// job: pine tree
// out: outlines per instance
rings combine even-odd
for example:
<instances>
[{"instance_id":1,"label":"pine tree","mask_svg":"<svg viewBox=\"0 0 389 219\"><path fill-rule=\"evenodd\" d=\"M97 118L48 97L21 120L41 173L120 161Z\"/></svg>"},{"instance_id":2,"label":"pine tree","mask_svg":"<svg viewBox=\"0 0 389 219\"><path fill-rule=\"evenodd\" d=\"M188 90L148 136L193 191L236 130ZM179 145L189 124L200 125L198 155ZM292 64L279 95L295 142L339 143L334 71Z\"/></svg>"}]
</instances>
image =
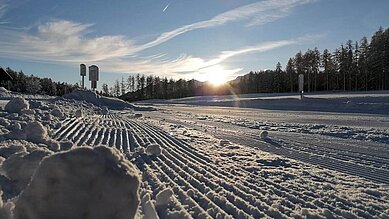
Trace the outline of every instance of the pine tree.
<instances>
[{"instance_id":1,"label":"pine tree","mask_svg":"<svg viewBox=\"0 0 389 219\"><path fill-rule=\"evenodd\" d=\"M119 97L120 95L120 84L119 80L115 80L113 91L115 97Z\"/></svg>"},{"instance_id":2,"label":"pine tree","mask_svg":"<svg viewBox=\"0 0 389 219\"><path fill-rule=\"evenodd\" d=\"M108 96L109 96L109 88L107 84L105 83L103 83L102 86L102 91L103 95Z\"/></svg>"},{"instance_id":3,"label":"pine tree","mask_svg":"<svg viewBox=\"0 0 389 219\"><path fill-rule=\"evenodd\" d=\"M120 87L121 95L124 95L126 92L126 86L123 76L121 79Z\"/></svg>"},{"instance_id":4,"label":"pine tree","mask_svg":"<svg viewBox=\"0 0 389 219\"><path fill-rule=\"evenodd\" d=\"M294 89L296 77L296 73L295 69L294 60L293 58L289 58L286 68L286 73L288 76L288 83L290 91L290 92L294 92Z\"/></svg>"},{"instance_id":5,"label":"pine tree","mask_svg":"<svg viewBox=\"0 0 389 219\"><path fill-rule=\"evenodd\" d=\"M360 48L359 46L360 53L358 61L358 70L361 76L361 81L362 79L361 85L362 83L361 87L362 89L367 90L369 89L369 84L368 65L368 59L369 47L369 43L366 37L363 37L360 42Z\"/></svg>"}]
</instances>

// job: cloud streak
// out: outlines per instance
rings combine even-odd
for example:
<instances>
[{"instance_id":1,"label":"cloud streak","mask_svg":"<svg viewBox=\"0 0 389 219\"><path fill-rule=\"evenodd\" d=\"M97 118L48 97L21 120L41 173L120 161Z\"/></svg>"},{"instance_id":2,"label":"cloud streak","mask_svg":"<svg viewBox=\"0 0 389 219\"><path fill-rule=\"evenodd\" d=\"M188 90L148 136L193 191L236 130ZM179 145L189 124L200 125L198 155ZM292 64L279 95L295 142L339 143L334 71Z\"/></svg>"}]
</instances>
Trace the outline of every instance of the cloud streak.
<instances>
[{"instance_id":1,"label":"cloud streak","mask_svg":"<svg viewBox=\"0 0 389 219\"><path fill-rule=\"evenodd\" d=\"M11 56L18 58L26 58L36 60L59 62L78 62L82 60L90 62L104 60L117 57L123 57L134 53L134 49L133 42L124 36L116 35L110 35L92 38L88 38L85 36L92 24L82 24L63 20L59 21L54 21L38 26L36 34L29 34L22 32L4 30L3 40L0 43L0 56L4 57Z\"/></svg>"},{"instance_id":2,"label":"cloud streak","mask_svg":"<svg viewBox=\"0 0 389 219\"><path fill-rule=\"evenodd\" d=\"M164 8L162 12L165 12L168 8L170 4L171 3L167 4Z\"/></svg>"},{"instance_id":3,"label":"cloud streak","mask_svg":"<svg viewBox=\"0 0 389 219\"><path fill-rule=\"evenodd\" d=\"M253 53L260 53L287 46L313 40L321 36L305 36L295 39L263 42L258 44L240 48L234 50L222 51L210 59L205 59L184 54L174 59L168 59L166 54L157 54L145 57L139 56L139 46L124 36L103 36L91 38L86 36L93 24L84 24L61 20L46 23L39 26L35 33L31 34L8 30L3 32L2 36L5 40L0 41L0 57L8 57L49 62L79 63L80 61L88 63L93 63L104 66L105 71L118 72L135 73L139 72L176 77L180 77L184 75L188 77L195 77L209 70L215 69L215 66L221 65L227 60L237 56ZM234 69L223 69L231 74L241 70L241 69L236 68Z\"/></svg>"},{"instance_id":4,"label":"cloud streak","mask_svg":"<svg viewBox=\"0 0 389 219\"><path fill-rule=\"evenodd\" d=\"M139 49L142 50L150 48L165 42L171 39L187 32L191 31L219 26L231 22L243 20L249 20L247 26L263 25L267 23L272 22L285 17L289 15L291 9L297 6L309 3L316 0L268 0L250 4L222 13L208 20L198 22L183 26L174 30L162 33L161 35L154 40L140 47Z\"/></svg>"},{"instance_id":5,"label":"cloud streak","mask_svg":"<svg viewBox=\"0 0 389 219\"><path fill-rule=\"evenodd\" d=\"M8 9L8 0L0 0L0 19L4 16Z\"/></svg>"},{"instance_id":6,"label":"cloud streak","mask_svg":"<svg viewBox=\"0 0 389 219\"><path fill-rule=\"evenodd\" d=\"M0 40L0 57L34 60L48 62L77 63L81 62L100 64L107 71L133 73L137 72L168 75L175 77L182 75L192 77L196 74L201 74L209 70L218 69L214 67L220 65L225 61L236 56L252 53L259 53L295 44L307 40L302 38L298 39L264 42L258 44L227 51L222 51L210 59L206 59L185 54L170 60L166 54L158 54L146 57L139 57L141 51L154 47L185 33L200 29L210 28L226 24L230 22L245 21L247 26L262 25L282 18L288 15L293 8L299 5L310 3L315 0L265 0L240 7L220 14L210 19L183 26L161 34L149 43L139 44L123 35L110 35L90 37L90 31L94 24L86 24L63 20L53 20L38 26L34 29L29 29L24 31L18 30L2 29L2 34ZM6 13L8 1L0 0L0 17ZM239 68L223 70L232 74L242 70ZM162 10L167 11L169 4Z\"/></svg>"}]
</instances>

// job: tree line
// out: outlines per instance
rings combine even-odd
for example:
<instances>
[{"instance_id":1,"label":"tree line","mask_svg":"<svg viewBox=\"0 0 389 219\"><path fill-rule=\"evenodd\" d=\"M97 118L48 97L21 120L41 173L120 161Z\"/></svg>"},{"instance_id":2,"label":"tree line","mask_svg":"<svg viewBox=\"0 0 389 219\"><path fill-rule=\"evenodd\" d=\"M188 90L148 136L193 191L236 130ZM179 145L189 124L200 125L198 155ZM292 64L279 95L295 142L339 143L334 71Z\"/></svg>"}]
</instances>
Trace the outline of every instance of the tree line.
<instances>
[{"instance_id":1,"label":"tree line","mask_svg":"<svg viewBox=\"0 0 389 219\"><path fill-rule=\"evenodd\" d=\"M340 90L347 91L370 90L385 90L389 89L389 28L384 31L382 27L371 37L370 43L366 37L354 42L350 40L343 44L332 52L325 48L321 54L316 48L312 50L308 49L305 53L298 52L294 57L290 58L286 66L285 72L281 72L280 78L277 82L277 86L283 86L284 91L296 91L297 87L297 75L303 74L305 79L304 88L307 92L316 91L321 91Z\"/></svg>"},{"instance_id":2,"label":"tree line","mask_svg":"<svg viewBox=\"0 0 389 219\"><path fill-rule=\"evenodd\" d=\"M14 79L9 81L1 81L0 86L1 86L11 91L22 93L35 95L35 94L55 96L61 96L65 94L70 93L75 89L79 88L78 84L74 85L62 82L56 82L49 78L43 78L37 77L33 75L27 75L22 71L18 71L20 72L15 71L10 68L6 68L5 71Z\"/></svg>"},{"instance_id":3,"label":"tree line","mask_svg":"<svg viewBox=\"0 0 389 219\"><path fill-rule=\"evenodd\" d=\"M130 101L148 99L165 99L185 97L196 95L244 94L246 93L273 92L298 92L298 75L304 75L304 92L345 90L346 91L389 90L389 29L384 30L382 27L373 34L370 41L365 37L358 41L349 40L332 51L325 49L321 52L316 48L308 50L304 52L299 51L295 56L290 58L287 63L285 69L282 69L281 63L277 63L274 70L252 71L247 74L218 87L213 87L207 83L203 83L192 80L187 81L182 79L176 80L151 76L138 75L130 75L127 80L116 81L114 87L109 89L107 84L103 85L103 93L107 95L117 96Z\"/></svg>"}]
</instances>

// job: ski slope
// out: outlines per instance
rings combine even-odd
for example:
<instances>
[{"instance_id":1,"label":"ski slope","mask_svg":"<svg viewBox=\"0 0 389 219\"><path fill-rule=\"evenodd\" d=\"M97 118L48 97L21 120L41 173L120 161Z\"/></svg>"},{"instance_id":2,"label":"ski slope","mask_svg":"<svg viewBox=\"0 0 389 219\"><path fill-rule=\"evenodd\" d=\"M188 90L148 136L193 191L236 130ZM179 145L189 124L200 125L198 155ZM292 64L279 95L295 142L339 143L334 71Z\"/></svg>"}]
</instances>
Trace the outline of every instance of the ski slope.
<instances>
[{"instance_id":1,"label":"ski slope","mask_svg":"<svg viewBox=\"0 0 389 219\"><path fill-rule=\"evenodd\" d=\"M65 120L63 126L54 133L56 140L71 139L79 146L86 145L106 145L117 148L127 155L130 160L142 171L141 201L140 214L148 218L146 203L148 199L155 200L158 193L167 188L173 191L173 197L167 206L154 206L159 217L165 218L204 217L216 218L221 217L241 218L278 217L292 217L305 214L315 217L332 215L342 217L353 215L364 217L381 215L388 208L387 189L389 181L387 145L371 142L367 144L354 144L352 148L349 141L325 136L312 136L312 134L291 135L286 132L275 136L275 131L270 131L271 138L262 141L252 129L222 126L211 132L211 122L201 122L195 117L190 121L172 120L162 113L155 113L146 119L134 119L129 115L120 113ZM153 158L136 152L141 148L153 143L159 144L163 150L162 155ZM228 139L231 144L220 146L218 139ZM349 199L350 192L354 196L352 200ZM367 150L369 146L376 149ZM371 205L378 208L371 209Z\"/></svg>"},{"instance_id":2,"label":"ski slope","mask_svg":"<svg viewBox=\"0 0 389 219\"><path fill-rule=\"evenodd\" d=\"M389 145L388 116L380 113L345 113L310 111L294 111L227 107L203 106L165 102L151 103L157 110L137 112L131 109L111 110L82 101L61 99L43 101L38 111L41 115L28 116L47 125L49 137L58 142L72 142L74 147L91 146L105 146L117 148L139 171L141 182L139 191L140 203L138 207L137 217L142 218L352 218L385 218L389 216ZM0 144L0 151L19 142L15 139L10 142L8 131L12 132L10 123L21 123L26 115L18 115L1 113L2 140ZM54 108L60 109L64 114L63 119L52 118L51 122L45 122L42 118ZM149 152L150 145L157 145L157 152ZM268 138L259 137L262 131L268 132ZM82 110L82 116L74 116L76 110ZM2 196L12 198L18 195L9 193Z\"/></svg>"}]
</instances>

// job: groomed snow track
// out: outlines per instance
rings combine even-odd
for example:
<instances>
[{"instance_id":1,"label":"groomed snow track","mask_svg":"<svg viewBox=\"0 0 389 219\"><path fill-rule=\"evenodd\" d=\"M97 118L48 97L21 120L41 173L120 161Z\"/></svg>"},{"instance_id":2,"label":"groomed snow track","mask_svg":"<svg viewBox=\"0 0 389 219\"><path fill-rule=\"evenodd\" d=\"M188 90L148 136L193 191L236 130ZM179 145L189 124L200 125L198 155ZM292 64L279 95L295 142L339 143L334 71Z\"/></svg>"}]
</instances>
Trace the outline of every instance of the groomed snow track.
<instances>
[{"instance_id":1,"label":"groomed snow track","mask_svg":"<svg viewBox=\"0 0 389 219\"><path fill-rule=\"evenodd\" d=\"M311 134L282 132L270 132L271 136L265 140L260 138L258 130L225 123L204 120L204 121L197 120L194 122L184 122L178 119L162 118L168 122L185 126L197 130L203 130L207 127L218 127L217 132L212 132L213 128L208 128L210 134L219 139L226 139L234 143L243 145L258 149L285 157L320 166L329 169L365 178L373 181L379 183L389 184L389 160L388 145L383 143L371 142L349 139L338 138L326 135Z\"/></svg>"},{"instance_id":2,"label":"groomed snow track","mask_svg":"<svg viewBox=\"0 0 389 219\"><path fill-rule=\"evenodd\" d=\"M327 197L319 199L316 191L307 184L296 185L285 183L279 183L243 168L235 168L233 173L230 169L222 167L210 156L187 143L177 139L161 129L141 120L136 120L117 114L110 114L66 119L60 128L54 131L54 138L58 140L70 140L79 146L87 145L91 146L102 145L119 148L142 172L141 199L140 211L143 216L151 218L150 211L149 199L155 200L158 193L169 186L174 194L168 206L162 207L151 204L160 218L268 218L286 218L301 214L301 209L324 209L320 215L331 215L335 217L344 217L348 211L358 216L367 218L381 215L384 210L379 203L387 202L384 197L377 196L372 199L370 206L346 200L343 196L332 193ZM249 134L241 137L226 133L220 133L223 137L247 146L258 147L266 152L268 147L279 147L277 154L338 170L372 179L379 182L388 183L388 175L359 168L352 164L348 165L330 162L326 158L326 165L318 158L313 159L309 156L297 156L289 150L283 150L284 144L298 144L297 140L293 142L265 142ZM162 155L155 157L135 153L140 147L144 147L149 143L157 143L164 149ZM274 153L274 148L269 151Z\"/></svg>"}]
</instances>

